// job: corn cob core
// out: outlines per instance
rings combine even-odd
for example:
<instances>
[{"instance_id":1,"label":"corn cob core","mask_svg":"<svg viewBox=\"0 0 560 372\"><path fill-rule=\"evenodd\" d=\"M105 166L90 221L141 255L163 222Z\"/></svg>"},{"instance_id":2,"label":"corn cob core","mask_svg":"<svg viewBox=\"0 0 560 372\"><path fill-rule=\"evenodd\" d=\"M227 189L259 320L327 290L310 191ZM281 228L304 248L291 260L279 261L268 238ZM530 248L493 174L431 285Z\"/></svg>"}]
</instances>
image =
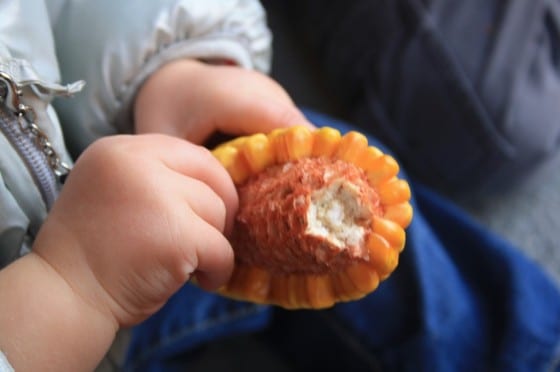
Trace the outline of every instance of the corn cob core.
<instances>
[{"instance_id":1,"label":"corn cob core","mask_svg":"<svg viewBox=\"0 0 560 372\"><path fill-rule=\"evenodd\" d=\"M368 260L369 255L365 243L371 231L372 217L383 215L377 193L368 183L365 173L351 163L324 157L314 158L305 158L273 166L258 174L249 178L247 182L239 187L240 207L231 241L236 250L236 258L239 264L269 269L272 274L299 273L323 274L342 269L354 260Z\"/></svg>"},{"instance_id":2,"label":"corn cob core","mask_svg":"<svg viewBox=\"0 0 560 372\"><path fill-rule=\"evenodd\" d=\"M349 132L344 135L334 129L326 127L313 131L303 127L293 127L262 134L237 138L215 148L212 153L226 168L237 187L240 203L231 240L235 256L235 265L230 281L218 291L225 296L260 303L274 304L287 308L326 308L340 301L351 301L362 297L376 289L379 283L390 275L397 266L399 255L405 244L405 230L412 218L412 209L409 203L410 191L407 182L397 177L399 167L394 158L369 145L365 136L357 132Z\"/></svg>"}]
</instances>

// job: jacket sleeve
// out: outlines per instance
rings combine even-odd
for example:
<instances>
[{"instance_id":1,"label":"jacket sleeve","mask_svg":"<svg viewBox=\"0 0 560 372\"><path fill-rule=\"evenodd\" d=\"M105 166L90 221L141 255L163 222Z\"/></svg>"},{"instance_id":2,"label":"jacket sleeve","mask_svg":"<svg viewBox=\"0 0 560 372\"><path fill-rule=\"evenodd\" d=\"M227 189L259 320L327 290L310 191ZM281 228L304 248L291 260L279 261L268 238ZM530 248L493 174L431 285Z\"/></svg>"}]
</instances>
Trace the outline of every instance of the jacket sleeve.
<instances>
[{"instance_id":1,"label":"jacket sleeve","mask_svg":"<svg viewBox=\"0 0 560 372\"><path fill-rule=\"evenodd\" d=\"M259 2L254 0L171 0L132 2L115 2L111 0L94 1L68 1L53 21L60 67L63 80L78 78L86 80L87 85L82 93L69 100L57 102L56 105L73 152L79 152L92 141L101 136L121 132L130 132L132 128L130 109L138 88L147 77L165 63L178 58L225 59L243 67L267 72L269 68L271 36L266 24L265 13Z\"/></svg>"},{"instance_id":2,"label":"jacket sleeve","mask_svg":"<svg viewBox=\"0 0 560 372\"><path fill-rule=\"evenodd\" d=\"M8 80L18 85L22 93L21 102L29 106L34 110L36 123L47 136L52 146L65 163L70 163L56 115L49 104L52 98L59 94L66 95L79 90L79 85L60 86L60 78L47 8L43 0L0 0L0 70L3 74L3 84ZM27 251L47 213L47 205L42 196L41 189L32 174L29 162L24 161L23 152L27 153L29 160L31 153L40 153L42 149L31 147L22 151L21 143L8 135L10 124L6 112L15 110L10 99L0 103L0 269ZM1 368L2 358L0 358L0 371L5 371Z\"/></svg>"},{"instance_id":3,"label":"jacket sleeve","mask_svg":"<svg viewBox=\"0 0 560 372\"><path fill-rule=\"evenodd\" d=\"M3 353L0 350L0 372L14 372L14 370Z\"/></svg>"}]
</instances>

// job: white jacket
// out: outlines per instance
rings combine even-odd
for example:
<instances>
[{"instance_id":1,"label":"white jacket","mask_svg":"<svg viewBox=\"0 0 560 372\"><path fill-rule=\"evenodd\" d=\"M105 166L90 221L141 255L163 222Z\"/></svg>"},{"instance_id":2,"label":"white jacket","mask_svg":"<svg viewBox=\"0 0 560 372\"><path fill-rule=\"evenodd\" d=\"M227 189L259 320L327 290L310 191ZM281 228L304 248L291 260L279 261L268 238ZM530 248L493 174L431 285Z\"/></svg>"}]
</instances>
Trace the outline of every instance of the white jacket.
<instances>
[{"instance_id":1,"label":"white jacket","mask_svg":"<svg viewBox=\"0 0 560 372\"><path fill-rule=\"evenodd\" d=\"M55 149L67 163L71 162L67 148L76 154L98 137L132 130L130 108L139 87L148 76L164 63L174 59L187 57L231 60L241 66L267 72L270 64L271 36L266 24L264 9L257 0L154 0L144 1L80 0L1 0L0 5L0 72L9 73L24 89L23 101L35 110L39 126L47 134ZM29 247L47 213L49 203L21 154L4 131L0 131L0 268L20 255ZM74 94L72 98L58 98L51 104L52 99L58 95ZM87 82L82 92L76 93L81 89L80 80ZM66 142L66 148L62 138L63 131Z\"/></svg>"}]
</instances>

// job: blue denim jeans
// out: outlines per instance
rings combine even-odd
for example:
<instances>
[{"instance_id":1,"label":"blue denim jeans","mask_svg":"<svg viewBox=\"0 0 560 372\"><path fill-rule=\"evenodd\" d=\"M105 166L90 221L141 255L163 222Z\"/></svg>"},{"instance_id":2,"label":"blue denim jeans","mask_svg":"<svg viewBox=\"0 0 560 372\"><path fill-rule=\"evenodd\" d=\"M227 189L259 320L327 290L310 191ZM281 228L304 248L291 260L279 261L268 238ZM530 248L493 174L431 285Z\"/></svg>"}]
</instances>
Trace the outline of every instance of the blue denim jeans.
<instances>
[{"instance_id":1,"label":"blue denim jeans","mask_svg":"<svg viewBox=\"0 0 560 372\"><path fill-rule=\"evenodd\" d=\"M278 349L293 362L294 370L331 370L339 367L345 370L456 371L560 371L560 291L538 265L528 259L506 241L478 225L454 205L410 178L413 193L414 219L407 231L407 243L395 273L380 285L376 291L361 300L337 305L325 311L290 311L226 299L189 285L179 290L159 312L134 329L125 367L129 371L163 371L186 370L193 355L190 351L225 338L252 333L262 336L261 340ZM352 128L345 124L309 111L309 119L319 126L333 126L345 131ZM369 143L384 148L373 137Z\"/></svg>"}]
</instances>

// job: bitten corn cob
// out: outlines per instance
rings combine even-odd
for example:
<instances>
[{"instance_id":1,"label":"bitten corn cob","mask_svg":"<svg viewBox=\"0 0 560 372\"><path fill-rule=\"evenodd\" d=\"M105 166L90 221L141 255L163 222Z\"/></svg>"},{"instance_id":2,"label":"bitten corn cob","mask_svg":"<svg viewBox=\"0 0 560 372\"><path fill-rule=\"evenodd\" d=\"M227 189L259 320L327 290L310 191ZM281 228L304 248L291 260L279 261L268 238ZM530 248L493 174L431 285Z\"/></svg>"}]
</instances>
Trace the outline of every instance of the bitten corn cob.
<instances>
[{"instance_id":1,"label":"bitten corn cob","mask_svg":"<svg viewBox=\"0 0 560 372\"><path fill-rule=\"evenodd\" d=\"M399 255L405 244L405 230L412 218L412 208L409 203L410 191L408 183L396 177L400 167L392 157L371 146L364 135L353 131L342 136L339 131L325 126L315 131L300 126L235 139L217 147L213 152L228 171L237 186L240 204L231 241L235 254L235 265L231 280L219 291L224 295L253 302L273 304L287 308L326 308L337 302L358 299L376 289L380 281L388 277L397 266Z\"/></svg>"}]
</instances>

